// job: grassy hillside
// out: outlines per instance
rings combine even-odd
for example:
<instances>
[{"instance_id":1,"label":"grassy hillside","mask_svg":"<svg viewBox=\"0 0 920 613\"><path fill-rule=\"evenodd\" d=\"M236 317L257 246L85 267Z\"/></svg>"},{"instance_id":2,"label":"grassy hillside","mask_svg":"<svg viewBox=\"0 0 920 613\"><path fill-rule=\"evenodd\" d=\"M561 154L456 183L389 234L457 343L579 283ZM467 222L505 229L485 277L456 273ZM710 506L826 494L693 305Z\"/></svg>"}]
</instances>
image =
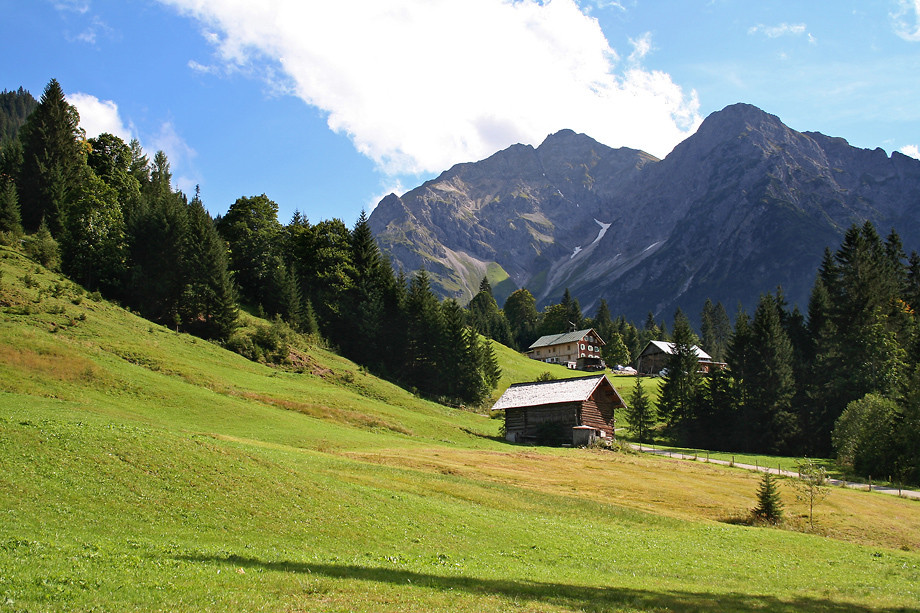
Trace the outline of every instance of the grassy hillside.
<instances>
[{"instance_id":1,"label":"grassy hillside","mask_svg":"<svg viewBox=\"0 0 920 613\"><path fill-rule=\"evenodd\" d=\"M498 420L425 402L318 348L301 357L302 372L288 372L249 362L214 345L154 325L85 293L12 251L1 250L0 265L0 610L524 611L915 611L920 595L920 505L895 498L836 489L816 510L817 533L740 526L728 522L753 506L758 477L730 469L599 451L518 447L496 440ZM791 528L803 528L803 505L783 488ZM545 366L508 356L501 363L510 381L517 369Z\"/></svg>"}]
</instances>

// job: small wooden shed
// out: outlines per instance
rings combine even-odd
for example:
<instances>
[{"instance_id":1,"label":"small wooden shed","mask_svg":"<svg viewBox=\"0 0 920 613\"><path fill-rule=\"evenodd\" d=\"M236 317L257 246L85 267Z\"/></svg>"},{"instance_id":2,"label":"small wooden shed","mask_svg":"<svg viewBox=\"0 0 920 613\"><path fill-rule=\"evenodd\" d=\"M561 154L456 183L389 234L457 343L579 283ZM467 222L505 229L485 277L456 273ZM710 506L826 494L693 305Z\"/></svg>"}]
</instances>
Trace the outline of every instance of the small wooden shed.
<instances>
[{"instance_id":1,"label":"small wooden shed","mask_svg":"<svg viewBox=\"0 0 920 613\"><path fill-rule=\"evenodd\" d=\"M592 436L584 431L586 426L595 430L594 436L605 438L614 438L615 409L627 406L604 374L585 377L539 382L515 384L509 387L491 409L505 411L505 430L507 440L514 442L567 443L577 444Z\"/></svg>"}]
</instances>

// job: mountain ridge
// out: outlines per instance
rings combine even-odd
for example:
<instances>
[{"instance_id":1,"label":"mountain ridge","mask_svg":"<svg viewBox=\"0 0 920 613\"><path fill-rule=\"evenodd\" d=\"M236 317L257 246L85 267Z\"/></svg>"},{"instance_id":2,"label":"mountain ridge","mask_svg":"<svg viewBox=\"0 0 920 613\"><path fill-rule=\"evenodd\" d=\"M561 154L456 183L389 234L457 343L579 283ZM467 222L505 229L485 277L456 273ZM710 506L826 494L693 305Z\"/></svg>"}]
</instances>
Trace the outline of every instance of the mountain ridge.
<instances>
[{"instance_id":1,"label":"mountain ridge","mask_svg":"<svg viewBox=\"0 0 920 613\"><path fill-rule=\"evenodd\" d=\"M542 305L558 300L567 286L589 313L604 297L613 311L637 319L649 312L669 317L678 306L695 314L707 297L728 305L754 305L759 295L782 285L790 302L804 305L825 247L836 244L848 226L870 220L884 233L894 227L914 249L920 241L920 162L902 154L851 147L843 138L790 129L779 118L749 104L738 103L708 116L694 133L662 160L636 149L610 147L567 129L548 136L538 147L516 144L479 162L458 164L400 197L393 194L383 199L368 220L382 249L398 265L409 271L425 266L441 294L467 301L488 271L509 278L496 297L501 301L515 288L527 287Z\"/></svg>"}]
</instances>

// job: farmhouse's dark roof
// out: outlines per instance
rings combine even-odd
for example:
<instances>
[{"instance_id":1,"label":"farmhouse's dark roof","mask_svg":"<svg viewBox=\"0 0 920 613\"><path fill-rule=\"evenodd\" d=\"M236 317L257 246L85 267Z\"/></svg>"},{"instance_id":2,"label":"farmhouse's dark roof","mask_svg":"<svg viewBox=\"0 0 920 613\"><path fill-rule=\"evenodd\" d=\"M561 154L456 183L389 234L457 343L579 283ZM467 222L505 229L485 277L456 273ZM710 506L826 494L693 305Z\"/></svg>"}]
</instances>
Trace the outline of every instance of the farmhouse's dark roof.
<instances>
[{"instance_id":1,"label":"farmhouse's dark roof","mask_svg":"<svg viewBox=\"0 0 920 613\"><path fill-rule=\"evenodd\" d=\"M536 340L529 348L530 349L567 343L577 342L584 338L589 333L593 332L597 338L599 343L603 345L605 343L593 329L584 329L567 333L552 335L545 335Z\"/></svg>"},{"instance_id":2,"label":"farmhouse's dark roof","mask_svg":"<svg viewBox=\"0 0 920 613\"><path fill-rule=\"evenodd\" d=\"M648 351L650 347L655 347L663 353L670 355L674 353L674 343L653 340L649 342L645 349L641 353L640 355L647 355L651 352ZM695 345L691 347L696 353L699 360L710 361L712 360L711 356Z\"/></svg>"},{"instance_id":3,"label":"farmhouse's dark roof","mask_svg":"<svg viewBox=\"0 0 920 613\"><path fill-rule=\"evenodd\" d=\"M550 404L573 402L582 402L588 399L604 380L613 389L605 374L591 376L542 382L513 384L506 390L492 408L492 410L527 407Z\"/></svg>"}]
</instances>

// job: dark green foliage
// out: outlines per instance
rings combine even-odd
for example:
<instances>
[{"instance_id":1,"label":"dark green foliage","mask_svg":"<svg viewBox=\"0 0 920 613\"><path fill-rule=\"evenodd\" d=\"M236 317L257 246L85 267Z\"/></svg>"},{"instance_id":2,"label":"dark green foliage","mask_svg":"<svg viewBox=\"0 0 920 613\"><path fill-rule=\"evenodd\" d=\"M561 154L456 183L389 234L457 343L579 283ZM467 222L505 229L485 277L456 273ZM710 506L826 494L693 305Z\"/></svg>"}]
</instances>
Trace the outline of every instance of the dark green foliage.
<instances>
[{"instance_id":1,"label":"dark green foliage","mask_svg":"<svg viewBox=\"0 0 920 613\"><path fill-rule=\"evenodd\" d=\"M625 411L626 418L629 424L628 427L629 432L636 438L641 445L644 441L648 441L651 430L655 426L656 417L654 408L642 386L641 378L637 376L633 389L630 395L627 407Z\"/></svg>"},{"instance_id":2,"label":"dark green foliage","mask_svg":"<svg viewBox=\"0 0 920 613\"><path fill-rule=\"evenodd\" d=\"M116 191L110 187L91 170L87 170L74 196L70 211L66 219L60 241L63 267L65 273L91 291L98 290L109 296L117 293L125 273L127 249L126 228Z\"/></svg>"},{"instance_id":3,"label":"dark green foliage","mask_svg":"<svg viewBox=\"0 0 920 613\"><path fill-rule=\"evenodd\" d=\"M658 404L658 412L667 422L670 427L683 426L692 419L692 409L700 379L698 372L698 358L694 347L698 342L690 326L689 320L679 308L675 315L673 342L673 352L668 358L665 375L662 379Z\"/></svg>"},{"instance_id":4,"label":"dark green foliage","mask_svg":"<svg viewBox=\"0 0 920 613\"><path fill-rule=\"evenodd\" d=\"M431 289L429 276L423 268L415 273L409 285L406 301L406 310L408 323L407 344L407 368L409 379L413 381L417 388L428 394L435 394L442 389L441 378L448 374L438 368L438 361L442 353L442 343L445 336L445 323L436 297Z\"/></svg>"},{"instance_id":5,"label":"dark green foliage","mask_svg":"<svg viewBox=\"0 0 920 613\"><path fill-rule=\"evenodd\" d=\"M833 442L840 461L863 475L888 475L897 473L896 465L900 452L898 448L900 423L903 419L900 408L896 402L875 394L868 394L862 398L850 402L837 421L833 434Z\"/></svg>"},{"instance_id":6,"label":"dark green foliage","mask_svg":"<svg viewBox=\"0 0 920 613\"><path fill-rule=\"evenodd\" d=\"M21 127L38 104L34 97L26 90L21 87L14 91L3 90L0 94L0 143L16 138Z\"/></svg>"},{"instance_id":7,"label":"dark green foliage","mask_svg":"<svg viewBox=\"0 0 920 613\"><path fill-rule=\"evenodd\" d=\"M8 233L16 235L21 234L23 230L21 220L18 202L18 197L15 186L11 178L0 174L0 233Z\"/></svg>"},{"instance_id":8,"label":"dark green foliage","mask_svg":"<svg viewBox=\"0 0 920 613\"><path fill-rule=\"evenodd\" d=\"M568 288L566 288L560 305L564 308L566 316L566 328L562 331L576 330L584 328L584 320L579 302L577 298L573 298Z\"/></svg>"},{"instance_id":9,"label":"dark green foliage","mask_svg":"<svg viewBox=\"0 0 920 613\"><path fill-rule=\"evenodd\" d=\"M354 298L354 282L357 277L370 281L372 273L369 269L358 273L353 265L353 237L346 225L340 219L331 219L312 225L303 222L291 233L289 250L293 257L294 269L299 277L303 295L312 302L322 334L329 338L349 339L348 327L354 324L349 309L349 297ZM359 291L371 291L369 286ZM345 340L346 347L352 346Z\"/></svg>"},{"instance_id":10,"label":"dark green foliage","mask_svg":"<svg viewBox=\"0 0 920 613\"><path fill-rule=\"evenodd\" d=\"M62 230L70 199L77 188L81 175L81 169L85 164L83 147L81 143L82 133L79 127L79 116L75 107L67 103L62 89L57 81L52 79L45 88L41 100L20 131L20 137L23 147L23 160L17 184L22 221L26 231L35 232L44 220L53 236L58 236Z\"/></svg>"},{"instance_id":11,"label":"dark green foliage","mask_svg":"<svg viewBox=\"0 0 920 613\"><path fill-rule=\"evenodd\" d=\"M127 302L147 317L162 324L174 327L181 322L180 305L185 289L185 268L183 260L188 228L187 204L183 195L172 191L168 160L161 150L155 156L152 182L145 186L143 204L130 212L126 220L129 242L128 272L125 293Z\"/></svg>"},{"instance_id":12,"label":"dark green foliage","mask_svg":"<svg viewBox=\"0 0 920 613\"><path fill-rule=\"evenodd\" d=\"M731 322L721 301L715 305L707 298L701 314L701 348L705 351L717 362L725 362L729 341L732 333Z\"/></svg>"},{"instance_id":13,"label":"dark green foliage","mask_svg":"<svg viewBox=\"0 0 920 613\"><path fill-rule=\"evenodd\" d=\"M42 223L37 232L25 239L23 243L24 250L28 256L45 267L52 270L58 270L60 266L60 249L58 244L49 231L46 224Z\"/></svg>"},{"instance_id":14,"label":"dark green foliage","mask_svg":"<svg viewBox=\"0 0 920 613\"><path fill-rule=\"evenodd\" d=\"M520 289L513 292L504 303L503 312L509 324L513 338L513 346L522 351L527 349L538 337L537 331L540 323L540 315L536 308L536 300L528 289Z\"/></svg>"},{"instance_id":15,"label":"dark green foliage","mask_svg":"<svg viewBox=\"0 0 920 613\"><path fill-rule=\"evenodd\" d=\"M258 196L238 198L230 207L226 215L216 221L217 229L229 245L230 269L239 288L241 300L253 306L262 305L269 314L279 313L282 307L279 296L284 294L275 287L277 268L282 265L280 248L282 228L277 218L278 205L263 194ZM153 183L158 179L156 169L153 174Z\"/></svg>"},{"instance_id":16,"label":"dark green foliage","mask_svg":"<svg viewBox=\"0 0 920 613\"><path fill-rule=\"evenodd\" d=\"M469 317L469 323L476 332L487 338L493 339L509 347L513 344L512 333L509 323L504 314L499 308L493 296L487 278L484 277L480 285L480 289L467 306Z\"/></svg>"},{"instance_id":17,"label":"dark green foliage","mask_svg":"<svg viewBox=\"0 0 920 613\"><path fill-rule=\"evenodd\" d=\"M752 511L754 516L759 520L775 524L782 520L783 512L783 505L780 495L777 481L771 473L767 472L763 476L757 492L757 505Z\"/></svg>"},{"instance_id":18,"label":"dark green foliage","mask_svg":"<svg viewBox=\"0 0 920 613\"><path fill-rule=\"evenodd\" d=\"M788 337L781 325L781 309L776 298L765 294L761 299L751 325L749 350L745 374L737 380L743 391L742 418L744 422L744 447L753 450L764 450L775 453L791 453L797 440L798 426L792 402L795 391L795 383L793 375L793 351Z\"/></svg>"},{"instance_id":19,"label":"dark green foliage","mask_svg":"<svg viewBox=\"0 0 920 613\"><path fill-rule=\"evenodd\" d=\"M548 305L543 311L537 333L537 337L556 334L561 334L572 331L572 325L570 324L571 314L564 305L560 304Z\"/></svg>"},{"instance_id":20,"label":"dark green foliage","mask_svg":"<svg viewBox=\"0 0 920 613\"><path fill-rule=\"evenodd\" d=\"M130 211L136 210L141 204L141 190L145 184L132 171L132 166L136 152L132 147L138 146L134 140L130 146L126 144L118 137L104 132L97 137L88 140L89 150L87 161L88 165L98 177L104 181L106 185L115 190L116 194L124 215L128 215ZM142 160L146 165L146 156Z\"/></svg>"},{"instance_id":21,"label":"dark green foliage","mask_svg":"<svg viewBox=\"0 0 920 613\"><path fill-rule=\"evenodd\" d=\"M227 340L236 328L238 316L235 289L229 272L226 245L219 235L197 192L188 206L188 224L183 246L185 275L185 287L178 311L186 330L201 337Z\"/></svg>"}]
</instances>

